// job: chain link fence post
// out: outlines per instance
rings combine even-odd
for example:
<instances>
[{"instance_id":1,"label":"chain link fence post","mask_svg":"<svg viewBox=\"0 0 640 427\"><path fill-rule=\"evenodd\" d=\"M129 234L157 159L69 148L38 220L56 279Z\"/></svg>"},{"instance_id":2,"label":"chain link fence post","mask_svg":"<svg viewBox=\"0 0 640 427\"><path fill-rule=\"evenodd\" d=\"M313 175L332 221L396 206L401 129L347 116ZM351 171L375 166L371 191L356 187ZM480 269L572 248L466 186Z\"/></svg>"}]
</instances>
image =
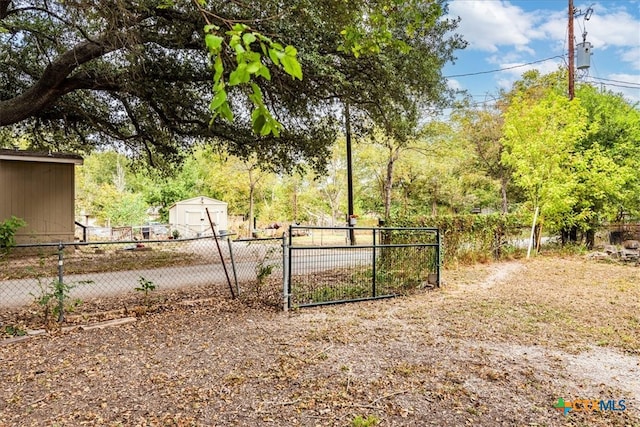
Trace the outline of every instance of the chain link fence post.
<instances>
[{"instance_id":1,"label":"chain link fence post","mask_svg":"<svg viewBox=\"0 0 640 427\"><path fill-rule=\"evenodd\" d=\"M54 291L56 295L58 306L58 317L57 321L61 323L64 319L64 298L62 293L64 289L64 244L60 241L58 248L58 282L54 288Z\"/></svg>"},{"instance_id":2,"label":"chain link fence post","mask_svg":"<svg viewBox=\"0 0 640 427\"><path fill-rule=\"evenodd\" d=\"M290 303L289 286L289 256L289 252L287 242L287 234L285 231L282 236L283 277L283 302L284 312L288 311ZM291 232L291 226L289 229L289 235Z\"/></svg>"}]
</instances>

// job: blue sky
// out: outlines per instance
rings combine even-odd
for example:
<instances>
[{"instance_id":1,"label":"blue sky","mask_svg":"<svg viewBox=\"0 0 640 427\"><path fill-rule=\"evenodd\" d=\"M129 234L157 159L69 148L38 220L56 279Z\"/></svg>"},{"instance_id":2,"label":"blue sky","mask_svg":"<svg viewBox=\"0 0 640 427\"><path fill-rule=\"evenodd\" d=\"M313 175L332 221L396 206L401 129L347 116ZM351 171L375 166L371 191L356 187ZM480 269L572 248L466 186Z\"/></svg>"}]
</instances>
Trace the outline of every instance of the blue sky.
<instances>
[{"instance_id":1,"label":"blue sky","mask_svg":"<svg viewBox=\"0 0 640 427\"><path fill-rule=\"evenodd\" d=\"M543 73L555 71L561 66L566 67L568 56L568 0L451 0L449 4L449 15L461 17L458 31L470 45L456 54L458 58L455 64L449 64L442 70L452 88L466 89L476 102L490 101L502 89L508 89L525 71L536 68ZM574 18L574 43L582 43L582 33L587 31L586 40L592 44L592 53L589 70L577 72L577 81L587 81L620 93L633 102L640 102L640 0L602 0L595 2L584 2L574 0L574 8L585 13L590 6L594 11L587 21L584 15ZM498 72L482 72L505 69ZM468 76L459 76L463 74L475 74Z\"/></svg>"}]
</instances>

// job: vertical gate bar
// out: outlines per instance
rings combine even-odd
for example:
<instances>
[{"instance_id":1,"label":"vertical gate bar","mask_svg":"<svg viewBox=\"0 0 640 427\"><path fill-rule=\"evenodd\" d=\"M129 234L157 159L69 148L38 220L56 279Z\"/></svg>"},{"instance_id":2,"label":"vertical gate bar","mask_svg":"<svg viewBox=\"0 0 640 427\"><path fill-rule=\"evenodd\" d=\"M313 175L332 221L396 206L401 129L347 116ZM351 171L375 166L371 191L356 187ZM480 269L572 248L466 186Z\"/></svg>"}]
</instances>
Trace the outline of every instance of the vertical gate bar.
<instances>
[{"instance_id":1,"label":"vertical gate bar","mask_svg":"<svg viewBox=\"0 0 640 427\"><path fill-rule=\"evenodd\" d=\"M377 296L376 285L376 275L377 277L376 268L376 230L374 227L372 230L373 237L372 235L372 254L373 252L372 261L372 295L374 298Z\"/></svg>"},{"instance_id":2,"label":"vertical gate bar","mask_svg":"<svg viewBox=\"0 0 640 427\"><path fill-rule=\"evenodd\" d=\"M292 288L292 262L293 264L292 255L292 247L293 227L291 224L289 227L289 231L288 260L287 273L288 277L287 284L287 308L291 310Z\"/></svg>"},{"instance_id":3,"label":"vertical gate bar","mask_svg":"<svg viewBox=\"0 0 640 427\"><path fill-rule=\"evenodd\" d=\"M436 287L440 287L440 270L441 270L440 266L441 260L440 261L441 251L441 240L440 229L436 229L436 241L437 245L436 250Z\"/></svg>"}]
</instances>

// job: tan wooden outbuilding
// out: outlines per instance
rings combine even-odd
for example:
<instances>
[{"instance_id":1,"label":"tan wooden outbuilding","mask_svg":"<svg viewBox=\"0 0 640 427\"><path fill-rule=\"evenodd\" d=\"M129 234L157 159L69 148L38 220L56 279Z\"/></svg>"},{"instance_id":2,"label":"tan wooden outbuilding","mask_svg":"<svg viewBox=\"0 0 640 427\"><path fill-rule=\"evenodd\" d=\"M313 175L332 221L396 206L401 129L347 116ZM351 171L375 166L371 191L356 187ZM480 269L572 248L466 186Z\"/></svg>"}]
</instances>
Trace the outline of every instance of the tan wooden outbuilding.
<instances>
[{"instance_id":1,"label":"tan wooden outbuilding","mask_svg":"<svg viewBox=\"0 0 640 427\"><path fill-rule=\"evenodd\" d=\"M75 166L83 163L82 157L69 154L51 154L20 150L0 149L0 223L14 216L24 220L28 225L17 230L15 238L17 243L54 242L73 242L75 227Z\"/></svg>"}]
</instances>

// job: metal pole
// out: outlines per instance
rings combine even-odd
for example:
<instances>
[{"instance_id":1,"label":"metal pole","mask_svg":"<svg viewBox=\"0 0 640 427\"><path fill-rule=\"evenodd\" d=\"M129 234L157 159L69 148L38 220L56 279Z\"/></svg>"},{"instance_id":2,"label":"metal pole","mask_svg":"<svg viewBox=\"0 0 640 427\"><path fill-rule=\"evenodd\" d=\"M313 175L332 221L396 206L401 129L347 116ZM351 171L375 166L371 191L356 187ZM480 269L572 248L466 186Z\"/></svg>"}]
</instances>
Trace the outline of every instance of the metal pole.
<instances>
[{"instance_id":1,"label":"metal pole","mask_svg":"<svg viewBox=\"0 0 640 427\"><path fill-rule=\"evenodd\" d=\"M440 232L439 228L437 231L436 229L436 240L437 244L436 251L436 287L440 287L440 283L441 277L440 279L441 265L441 251L442 241Z\"/></svg>"},{"instance_id":2,"label":"metal pole","mask_svg":"<svg viewBox=\"0 0 640 427\"><path fill-rule=\"evenodd\" d=\"M575 67L574 60L574 9L573 0L569 0L568 11L568 54L569 52L568 61L568 76L569 82L568 84L569 100L572 100L574 97L574 65Z\"/></svg>"},{"instance_id":3,"label":"metal pole","mask_svg":"<svg viewBox=\"0 0 640 427\"><path fill-rule=\"evenodd\" d=\"M216 233L215 227L215 223L211 219L211 217L208 208L205 208L207 215L209 221L211 226L214 238L220 257L221 261L227 280L230 291L233 299L237 298L236 297L231 281L226 265L220 246Z\"/></svg>"},{"instance_id":4,"label":"metal pole","mask_svg":"<svg viewBox=\"0 0 640 427\"><path fill-rule=\"evenodd\" d=\"M288 254L287 237L287 233L283 233L282 240L283 266L283 306L285 313L289 308L289 288L288 277L289 273L288 268ZM291 233L291 225L288 232Z\"/></svg>"},{"instance_id":5,"label":"metal pole","mask_svg":"<svg viewBox=\"0 0 640 427\"><path fill-rule=\"evenodd\" d=\"M349 228L349 235L350 245L356 245L355 232L351 219L354 214L353 191L352 153L351 135L350 114L349 105L347 101L344 106L346 137L347 170L348 209L347 220L347 224Z\"/></svg>"},{"instance_id":6,"label":"metal pole","mask_svg":"<svg viewBox=\"0 0 640 427\"><path fill-rule=\"evenodd\" d=\"M58 282L56 286L54 291L58 300L58 317L57 321L61 323L64 319L64 295L59 293L64 291L63 285L64 275L64 245L60 241L58 248Z\"/></svg>"},{"instance_id":7,"label":"metal pole","mask_svg":"<svg viewBox=\"0 0 640 427\"><path fill-rule=\"evenodd\" d=\"M377 273L376 268L376 230L375 228L371 230L373 231L372 244L373 248L372 249L373 254L372 265L372 295L375 299L377 293L376 286L376 277Z\"/></svg>"},{"instance_id":8,"label":"metal pole","mask_svg":"<svg viewBox=\"0 0 640 427\"><path fill-rule=\"evenodd\" d=\"M236 268L233 254L231 238L227 237L227 242L228 244L230 257L234 279L236 291L236 293L239 297L240 291L238 283L237 276Z\"/></svg>"},{"instance_id":9,"label":"metal pole","mask_svg":"<svg viewBox=\"0 0 640 427\"><path fill-rule=\"evenodd\" d=\"M291 302L292 294L292 253L293 255L292 249L293 243L292 234L292 230L291 225L289 229L287 256L287 273L286 296L286 300L287 308L290 309L292 305L292 300Z\"/></svg>"}]
</instances>

